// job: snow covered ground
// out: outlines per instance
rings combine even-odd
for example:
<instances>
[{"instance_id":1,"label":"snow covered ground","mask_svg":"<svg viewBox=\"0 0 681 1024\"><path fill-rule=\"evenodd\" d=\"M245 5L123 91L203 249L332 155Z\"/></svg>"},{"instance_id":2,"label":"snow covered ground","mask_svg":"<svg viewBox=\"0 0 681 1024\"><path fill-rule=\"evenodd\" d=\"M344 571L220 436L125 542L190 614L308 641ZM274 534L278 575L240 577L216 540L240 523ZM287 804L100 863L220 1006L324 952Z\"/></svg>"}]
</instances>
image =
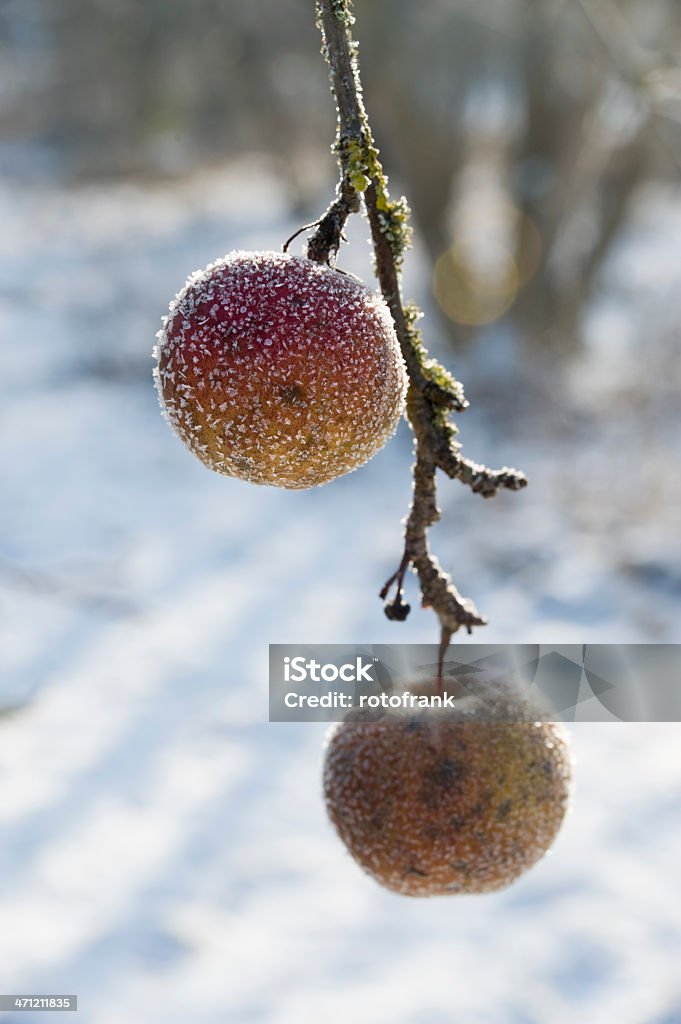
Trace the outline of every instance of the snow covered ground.
<instances>
[{"instance_id":1,"label":"snow covered ground","mask_svg":"<svg viewBox=\"0 0 681 1024\"><path fill-rule=\"evenodd\" d=\"M294 226L267 178L242 167L174 186L100 185L70 190L0 187L0 480L0 991L78 992L81 1019L90 1023L299 1024L315 1020L377 1024L679 1024L681 1020L681 725L575 725L576 805L551 855L510 891L489 897L412 902L379 890L344 854L325 819L320 796L321 726L267 724L267 643L434 642L434 622L418 609L403 627L384 620L376 592L399 558L401 518L409 501L410 442L407 429L367 467L323 489L295 494L256 488L211 474L189 457L161 420L151 382L150 351L161 314L187 273L230 248L277 248ZM460 423L467 452L475 458L520 465L532 478L528 491L484 503L460 488L442 486L447 515L434 534L439 556L492 621L477 642L673 642L681 640L678 301L681 204L651 195L608 271L606 292L592 312L586 354L560 381L548 382L545 411L520 408L509 423L479 401ZM489 377L505 372L503 349L490 337L456 366L474 403ZM369 260L359 221L344 265L363 272ZM408 287L422 296L425 284L416 267ZM42 1014L22 1013L6 1020L37 1021Z\"/></svg>"}]
</instances>

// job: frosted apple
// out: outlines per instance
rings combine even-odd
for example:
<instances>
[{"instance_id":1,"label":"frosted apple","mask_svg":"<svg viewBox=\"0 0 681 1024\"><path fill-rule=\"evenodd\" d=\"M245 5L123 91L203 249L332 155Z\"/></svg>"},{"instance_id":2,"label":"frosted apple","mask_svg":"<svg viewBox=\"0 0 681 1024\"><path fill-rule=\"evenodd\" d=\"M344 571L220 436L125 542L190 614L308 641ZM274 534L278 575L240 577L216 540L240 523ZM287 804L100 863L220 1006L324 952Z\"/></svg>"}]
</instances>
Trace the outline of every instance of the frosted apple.
<instances>
[{"instance_id":1,"label":"frosted apple","mask_svg":"<svg viewBox=\"0 0 681 1024\"><path fill-rule=\"evenodd\" d=\"M546 854L560 828L569 802L571 771L569 751L562 728L551 721L523 720L528 710L520 707L521 721L476 720L443 711L416 716L389 714L376 721L347 721L336 726L329 737L324 766L324 788L328 814L353 859L382 885L403 895L418 896L491 892L509 885Z\"/></svg>"},{"instance_id":2,"label":"frosted apple","mask_svg":"<svg viewBox=\"0 0 681 1024\"><path fill-rule=\"evenodd\" d=\"M233 252L191 276L172 303L157 340L155 379L165 418L187 447L212 470L255 483L298 489L323 484L366 463L394 433L404 406L406 373L389 311L382 299L354 277L301 257L272 252Z\"/></svg>"}]
</instances>

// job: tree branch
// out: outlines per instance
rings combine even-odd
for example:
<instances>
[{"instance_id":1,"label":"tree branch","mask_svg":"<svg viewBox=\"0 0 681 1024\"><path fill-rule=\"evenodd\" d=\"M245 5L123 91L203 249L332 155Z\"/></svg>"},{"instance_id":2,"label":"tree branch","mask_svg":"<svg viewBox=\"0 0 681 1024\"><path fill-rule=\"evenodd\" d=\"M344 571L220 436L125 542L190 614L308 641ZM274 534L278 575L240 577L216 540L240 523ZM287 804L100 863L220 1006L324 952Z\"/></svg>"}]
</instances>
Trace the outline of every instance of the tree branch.
<instances>
[{"instance_id":1,"label":"tree branch","mask_svg":"<svg viewBox=\"0 0 681 1024\"><path fill-rule=\"evenodd\" d=\"M399 282L403 256L410 243L409 210L405 199L391 200L363 102L356 45L351 36L352 16L350 0L317 0L317 14L338 113L336 148L341 174L336 198L321 219L308 245L308 257L333 265L347 217L360 209L360 198L363 194L372 237L376 276L392 317L409 377L407 416L415 436L416 452L412 501L406 525L404 553L398 569L383 587L380 596L385 599L394 585L397 595L384 605L388 618L405 619L410 607L403 600L403 583L406 570L411 566L419 578L423 606L433 608L441 625L441 643L444 650L452 634L462 626L469 630L486 622L469 599L463 598L428 547L428 530L440 517L436 496L436 469L459 480L484 497L493 497L500 489L519 490L527 484L525 475L514 469L491 470L464 457L455 438L457 431L448 414L452 411L464 411L468 405L461 386L437 361L429 358L416 323L421 314L413 304L404 305Z\"/></svg>"}]
</instances>

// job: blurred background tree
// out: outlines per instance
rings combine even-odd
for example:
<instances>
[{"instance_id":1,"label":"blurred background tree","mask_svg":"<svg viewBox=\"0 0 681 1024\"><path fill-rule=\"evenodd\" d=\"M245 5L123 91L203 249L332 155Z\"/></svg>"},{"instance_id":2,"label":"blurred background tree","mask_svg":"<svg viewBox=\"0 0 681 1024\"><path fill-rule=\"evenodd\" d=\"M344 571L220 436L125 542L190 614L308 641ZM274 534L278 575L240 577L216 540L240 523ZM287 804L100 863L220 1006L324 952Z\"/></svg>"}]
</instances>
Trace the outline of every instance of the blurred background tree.
<instances>
[{"instance_id":1,"label":"blurred background tree","mask_svg":"<svg viewBox=\"0 0 681 1024\"><path fill-rule=\"evenodd\" d=\"M582 313L613 243L626 225L633 198L650 180L677 180L681 166L681 5L672 0L435 0L415 6L410 0L356 0L360 40L371 59L363 61L368 105L386 164L410 199L421 238L433 267L433 290L453 342L461 346L482 326L500 321L536 353L565 353L579 348ZM0 6L0 150L5 172L42 171L68 178L100 176L178 176L245 152L265 154L285 184L292 208L302 219L318 211L335 172L328 150L330 100L309 0L194 0L190 3L149 0L5 0Z\"/></svg>"}]
</instances>

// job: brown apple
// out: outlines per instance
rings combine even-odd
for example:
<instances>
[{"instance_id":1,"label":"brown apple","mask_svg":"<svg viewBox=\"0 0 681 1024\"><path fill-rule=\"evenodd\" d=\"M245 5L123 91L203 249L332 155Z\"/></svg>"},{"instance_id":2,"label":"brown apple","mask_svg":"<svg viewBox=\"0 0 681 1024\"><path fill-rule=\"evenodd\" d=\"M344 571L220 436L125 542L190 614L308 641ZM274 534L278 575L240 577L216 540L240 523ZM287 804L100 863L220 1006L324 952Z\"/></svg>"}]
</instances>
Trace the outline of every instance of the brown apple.
<instances>
[{"instance_id":1,"label":"brown apple","mask_svg":"<svg viewBox=\"0 0 681 1024\"><path fill-rule=\"evenodd\" d=\"M510 692L480 712L481 704L463 699L457 711L439 709L388 713L378 720L342 722L330 734L324 764L324 789L328 813L343 843L360 866L386 888L411 896L491 892L509 885L540 859L552 845L568 807L572 764L562 726L544 719L540 708L534 721L529 705ZM434 684L420 683L410 689L417 694L434 694ZM454 683L452 692L461 693Z\"/></svg>"}]
</instances>

